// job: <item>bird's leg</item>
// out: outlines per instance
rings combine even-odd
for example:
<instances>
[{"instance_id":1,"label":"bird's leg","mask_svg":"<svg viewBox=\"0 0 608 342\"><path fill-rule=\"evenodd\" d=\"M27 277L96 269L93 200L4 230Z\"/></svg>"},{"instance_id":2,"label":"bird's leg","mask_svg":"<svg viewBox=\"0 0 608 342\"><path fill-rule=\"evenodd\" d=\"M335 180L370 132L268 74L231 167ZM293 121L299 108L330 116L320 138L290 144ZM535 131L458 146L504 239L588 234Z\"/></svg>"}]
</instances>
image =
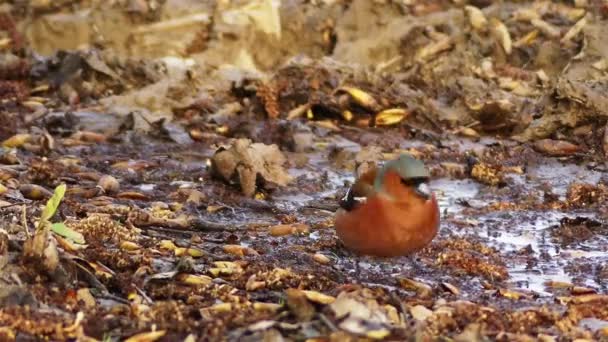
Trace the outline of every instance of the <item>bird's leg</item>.
<instances>
[{"instance_id":1,"label":"bird's leg","mask_svg":"<svg viewBox=\"0 0 608 342\"><path fill-rule=\"evenodd\" d=\"M415 253L411 254L406 257L409 259L410 268L412 272L412 273L416 274L421 273L423 269L420 265L417 257Z\"/></svg>"}]
</instances>

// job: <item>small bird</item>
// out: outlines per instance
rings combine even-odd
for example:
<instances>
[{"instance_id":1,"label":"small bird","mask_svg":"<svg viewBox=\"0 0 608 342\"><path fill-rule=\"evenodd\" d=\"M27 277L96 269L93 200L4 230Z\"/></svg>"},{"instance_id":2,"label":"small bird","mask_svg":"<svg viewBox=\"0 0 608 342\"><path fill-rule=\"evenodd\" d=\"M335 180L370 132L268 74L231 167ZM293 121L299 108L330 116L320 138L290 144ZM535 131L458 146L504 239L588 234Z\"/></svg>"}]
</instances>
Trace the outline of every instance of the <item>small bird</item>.
<instances>
[{"instance_id":1,"label":"small bird","mask_svg":"<svg viewBox=\"0 0 608 342\"><path fill-rule=\"evenodd\" d=\"M422 162L408 154L402 154L398 159L390 161L380 168L372 167L358 178L340 201L340 208L336 214L335 223L337 234L346 247L359 254L384 257L392 257L410 254L424 248L437 235L440 218L439 208L435 196L427 185L430 175Z\"/></svg>"}]
</instances>

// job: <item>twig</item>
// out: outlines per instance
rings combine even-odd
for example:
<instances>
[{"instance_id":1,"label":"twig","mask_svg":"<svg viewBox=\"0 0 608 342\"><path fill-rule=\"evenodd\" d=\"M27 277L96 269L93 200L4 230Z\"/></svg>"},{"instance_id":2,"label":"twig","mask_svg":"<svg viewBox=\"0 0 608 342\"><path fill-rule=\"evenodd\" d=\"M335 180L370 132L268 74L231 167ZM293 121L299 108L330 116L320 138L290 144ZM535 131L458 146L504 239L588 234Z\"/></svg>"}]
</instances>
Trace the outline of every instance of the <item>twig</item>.
<instances>
[{"instance_id":1,"label":"twig","mask_svg":"<svg viewBox=\"0 0 608 342\"><path fill-rule=\"evenodd\" d=\"M154 304L154 302L143 290L136 286L134 286L136 291L137 291L148 304Z\"/></svg>"},{"instance_id":2,"label":"twig","mask_svg":"<svg viewBox=\"0 0 608 342\"><path fill-rule=\"evenodd\" d=\"M335 212L341 207L336 203L326 203L314 201L310 201L312 202L308 202L305 206L300 208L301 209L316 209L323 210L331 212Z\"/></svg>"},{"instance_id":3,"label":"twig","mask_svg":"<svg viewBox=\"0 0 608 342\"><path fill-rule=\"evenodd\" d=\"M329 320L329 319L326 315L322 313L318 313L318 315L321 321L333 332L338 331L338 329L334 323Z\"/></svg>"},{"instance_id":4,"label":"twig","mask_svg":"<svg viewBox=\"0 0 608 342\"><path fill-rule=\"evenodd\" d=\"M27 218L26 205L23 205L22 208L22 225L23 225L27 240L28 239L30 238L29 227L28 229Z\"/></svg>"}]
</instances>

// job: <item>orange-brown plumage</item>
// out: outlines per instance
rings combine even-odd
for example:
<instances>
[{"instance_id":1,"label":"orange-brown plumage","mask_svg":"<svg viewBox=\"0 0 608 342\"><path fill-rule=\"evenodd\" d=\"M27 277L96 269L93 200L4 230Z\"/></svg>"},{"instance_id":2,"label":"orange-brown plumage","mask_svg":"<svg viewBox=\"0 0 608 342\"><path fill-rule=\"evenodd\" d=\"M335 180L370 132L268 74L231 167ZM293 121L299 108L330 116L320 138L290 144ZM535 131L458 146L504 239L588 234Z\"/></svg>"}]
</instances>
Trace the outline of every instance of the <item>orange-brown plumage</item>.
<instances>
[{"instance_id":1,"label":"orange-brown plumage","mask_svg":"<svg viewBox=\"0 0 608 342\"><path fill-rule=\"evenodd\" d=\"M412 176L415 182L408 182L407 167L400 168L396 167L405 163L420 162L408 156L400 159L380 170L373 168L361 176L351 188L354 197L366 197L365 202L351 206L345 206L336 213L335 224L338 236L346 247L360 254L388 257L410 254L423 248L436 236L439 226L439 208L434 194L421 194L417 189L417 185L423 181L418 174ZM414 168L414 173L420 172L420 168Z\"/></svg>"}]
</instances>

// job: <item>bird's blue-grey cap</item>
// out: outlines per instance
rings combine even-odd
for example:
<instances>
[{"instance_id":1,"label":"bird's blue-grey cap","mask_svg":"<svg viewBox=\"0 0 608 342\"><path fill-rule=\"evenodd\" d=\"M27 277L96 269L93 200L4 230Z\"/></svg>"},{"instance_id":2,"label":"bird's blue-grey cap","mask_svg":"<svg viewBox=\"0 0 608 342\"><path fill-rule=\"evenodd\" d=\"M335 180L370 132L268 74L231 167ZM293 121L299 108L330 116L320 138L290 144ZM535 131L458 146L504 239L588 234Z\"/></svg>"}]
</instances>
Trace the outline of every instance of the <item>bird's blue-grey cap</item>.
<instances>
[{"instance_id":1,"label":"bird's blue-grey cap","mask_svg":"<svg viewBox=\"0 0 608 342\"><path fill-rule=\"evenodd\" d=\"M379 190L382 186L382 182L387 171L391 170L397 172L403 180L426 178L430 178L430 174L423 162L415 158L409 154L402 154L396 159L385 163L383 167L380 170L375 180L374 187Z\"/></svg>"}]
</instances>

